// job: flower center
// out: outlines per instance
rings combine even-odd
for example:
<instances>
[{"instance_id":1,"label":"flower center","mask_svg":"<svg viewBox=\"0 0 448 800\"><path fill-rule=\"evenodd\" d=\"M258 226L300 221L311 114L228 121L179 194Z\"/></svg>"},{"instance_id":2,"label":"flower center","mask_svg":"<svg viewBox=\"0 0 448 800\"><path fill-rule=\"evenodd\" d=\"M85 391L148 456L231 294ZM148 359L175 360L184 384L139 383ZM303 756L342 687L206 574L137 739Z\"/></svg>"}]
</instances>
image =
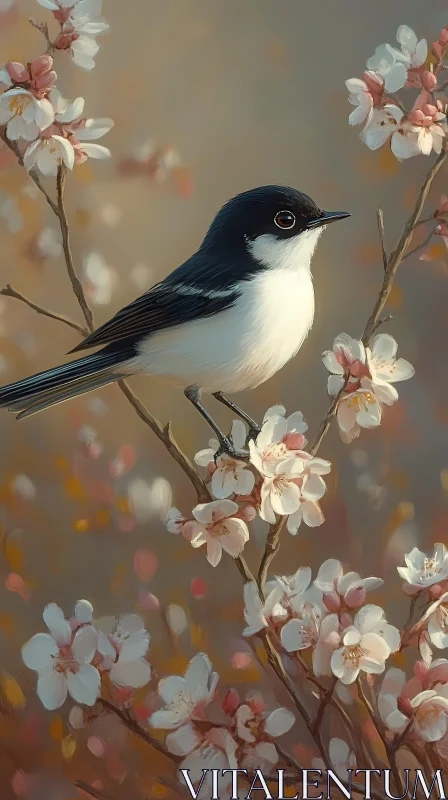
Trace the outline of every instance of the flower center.
<instances>
[{"instance_id":1,"label":"flower center","mask_svg":"<svg viewBox=\"0 0 448 800\"><path fill-rule=\"evenodd\" d=\"M437 561L433 558L429 558L425 557L422 568L422 574L419 579L422 580L433 577L438 573L438 566Z\"/></svg>"},{"instance_id":2,"label":"flower center","mask_svg":"<svg viewBox=\"0 0 448 800\"><path fill-rule=\"evenodd\" d=\"M358 667L361 659L365 653L359 645L353 645L345 648L344 655L344 663L351 663L353 667Z\"/></svg>"},{"instance_id":3,"label":"flower center","mask_svg":"<svg viewBox=\"0 0 448 800\"><path fill-rule=\"evenodd\" d=\"M16 95L11 98L9 102L9 107L12 114L20 117L31 102L31 98L25 95Z\"/></svg>"},{"instance_id":4,"label":"flower center","mask_svg":"<svg viewBox=\"0 0 448 800\"><path fill-rule=\"evenodd\" d=\"M168 706L170 711L178 721L183 720L191 714L195 707L196 702L191 693L186 690L181 690L173 701Z\"/></svg>"},{"instance_id":5,"label":"flower center","mask_svg":"<svg viewBox=\"0 0 448 800\"><path fill-rule=\"evenodd\" d=\"M53 668L55 672L66 676L69 672L75 674L79 668L79 663L73 658L72 649L68 645L61 648L56 656L51 656L54 660L54 664Z\"/></svg>"}]
</instances>

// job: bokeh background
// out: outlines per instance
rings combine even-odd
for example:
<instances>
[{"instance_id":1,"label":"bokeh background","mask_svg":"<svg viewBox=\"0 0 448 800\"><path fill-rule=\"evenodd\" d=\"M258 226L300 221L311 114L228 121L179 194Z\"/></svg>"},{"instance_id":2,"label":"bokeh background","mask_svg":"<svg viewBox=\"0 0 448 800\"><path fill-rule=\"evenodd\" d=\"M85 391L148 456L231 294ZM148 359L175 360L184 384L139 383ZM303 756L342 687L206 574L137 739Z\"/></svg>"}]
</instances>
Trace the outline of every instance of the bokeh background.
<instances>
[{"instance_id":1,"label":"bokeh background","mask_svg":"<svg viewBox=\"0 0 448 800\"><path fill-rule=\"evenodd\" d=\"M352 219L326 232L314 260L317 312L313 330L299 355L269 383L236 399L257 419L269 406L282 401L289 411L303 410L312 434L327 409L326 372L319 358L340 331L360 335L382 280L375 212L382 205L389 248L395 243L430 162L422 156L400 165L386 149L370 153L349 126L345 78L359 76L378 43L393 42L398 24L406 23L431 43L447 20L445 0L307 2L303 0L163 0L104 1L104 13L110 25L92 74L76 68L63 53L56 60L60 87L66 97L85 96L87 115L113 117L116 126L104 141L113 150L112 162L83 164L68 180L67 201L75 259L99 324L173 269L197 248L213 215L230 196L259 184L286 183L306 191L324 207L352 211ZM1 553L0 560L0 666L3 698L0 709L0 794L5 800L17 796L10 782L17 769L34 776L27 784L30 799L69 800L76 795L70 779L99 780L115 798L163 796L171 790L154 780L166 769L107 719L107 735L115 737L108 758L98 759L87 750L81 734L75 750L67 743L66 712L47 714L34 697L35 678L21 663L20 646L42 627L43 605L55 600L68 614L78 597L91 599L98 616L139 609L152 635L151 658L161 674L178 671L197 649L208 651L225 684L243 685L266 681L253 661L234 657L246 647L241 640L241 579L228 559L215 570L181 538L171 536L150 509L161 493L148 491L156 478L169 479L175 504L187 513L195 502L190 485L146 426L139 420L115 386L18 423L4 411L1 415L0 488ZM284 539L275 567L278 573L335 556L358 571L385 577L386 587L373 598L386 606L391 622L400 625L406 612L395 567L415 544L430 550L434 541L447 541L446 256L439 245L429 263L412 258L401 267L391 298L389 331L398 339L401 354L416 366L416 378L400 387L400 402L386 411L382 427L346 447L333 427L320 451L334 465L323 507L327 520L321 528ZM52 213L8 154L0 150L0 285L11 284L35 302L83 322L67 277ZM0 371L3 384L63 361L77 341L76 332L36 314L15 299L0 297ZM178 442L191 455L208 443L208 428L177 390L150 379L134 379L131 384L146 405L163 423L170 419ZM44 19L47 12L31 0L19 0L0 15L0 60L26 60L43 52L39 34L28 25L28 16ZM260 558L264 529L258 528L245 553L251 566ZM162 614L148 611L148 593L155 595L173 623L171 633ZM134 563L138 551L151 551L147 573L137 575ZM230 427L230 415L210 399L208 408L224 427ZM446 175L438 177L432 196L434 203L447 188ZM130 500L140 498L140 518Z\"/></svg>"}]
</instances>

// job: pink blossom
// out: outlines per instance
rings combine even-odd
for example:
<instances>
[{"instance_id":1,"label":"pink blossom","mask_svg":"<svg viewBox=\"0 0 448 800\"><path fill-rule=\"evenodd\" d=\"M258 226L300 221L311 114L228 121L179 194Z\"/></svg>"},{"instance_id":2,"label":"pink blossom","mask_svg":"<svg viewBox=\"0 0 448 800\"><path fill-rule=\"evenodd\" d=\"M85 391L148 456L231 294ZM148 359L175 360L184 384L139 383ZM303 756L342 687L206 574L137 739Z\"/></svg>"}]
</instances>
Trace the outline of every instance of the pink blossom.
<instances>
[{"instance_id":1,"label":"pink blossom","mask_svg":"<svg viewBox=\"0 0 448 800\"><path fill-rule=\"evenodd\" d=\"M416 142L418 149L422 154L429 155L433 149L436 153L440 154L445 134L445 129L441 123L446 123L446 116L442 109L442 105L439 100L435 104L428 102L431 98L427 91L422 91L416 101L412 110L409 115L410 130L417 136Z\"/></svg>"}]
</instances>

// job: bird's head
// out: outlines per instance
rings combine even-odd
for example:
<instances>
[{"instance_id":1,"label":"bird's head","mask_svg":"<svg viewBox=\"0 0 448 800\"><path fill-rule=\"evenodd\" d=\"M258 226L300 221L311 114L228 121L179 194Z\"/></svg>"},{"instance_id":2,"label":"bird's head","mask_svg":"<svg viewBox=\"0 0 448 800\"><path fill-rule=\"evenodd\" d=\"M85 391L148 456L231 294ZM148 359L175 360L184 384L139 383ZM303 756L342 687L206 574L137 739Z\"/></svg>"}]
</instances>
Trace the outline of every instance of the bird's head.
<instances>
[{"instance_id":1,"label":"bird's head","mask_svg":"<svg viewBox=\"0 0 448 800\"><path fill-rule=\"evenodd\" d=\"M247 191L236 196L226 203L216 216L210 227L201 248L223 248L234 253L240 252L249 254L254 261L265 268L277 268L299 262L309 266L318 238L327 224L351 216L346 212L328 212L323 210L307 195L292 188L273 185L269 185Z\"/></svg>"}]
</instances>

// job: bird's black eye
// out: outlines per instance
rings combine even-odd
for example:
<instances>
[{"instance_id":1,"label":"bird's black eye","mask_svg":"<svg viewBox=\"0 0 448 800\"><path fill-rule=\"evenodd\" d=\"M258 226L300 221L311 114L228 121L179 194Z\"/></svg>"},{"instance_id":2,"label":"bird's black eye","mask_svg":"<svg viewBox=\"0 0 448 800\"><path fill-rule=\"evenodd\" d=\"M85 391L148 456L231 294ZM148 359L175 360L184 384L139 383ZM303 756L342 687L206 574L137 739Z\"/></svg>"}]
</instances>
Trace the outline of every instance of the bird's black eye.
<instances>
[{"instance_id":1,"label":"bird's black eye","mask_svg":"<svg viewBox=\"0 0 448 800\"><path fill-rule=\"evenodd\" d=\"M274 219L275 224L280 228L284 230L292 229L296 223L296 219L293 213L289 211L284 210L277 213Z\"/></svg>"}]
</instances>

